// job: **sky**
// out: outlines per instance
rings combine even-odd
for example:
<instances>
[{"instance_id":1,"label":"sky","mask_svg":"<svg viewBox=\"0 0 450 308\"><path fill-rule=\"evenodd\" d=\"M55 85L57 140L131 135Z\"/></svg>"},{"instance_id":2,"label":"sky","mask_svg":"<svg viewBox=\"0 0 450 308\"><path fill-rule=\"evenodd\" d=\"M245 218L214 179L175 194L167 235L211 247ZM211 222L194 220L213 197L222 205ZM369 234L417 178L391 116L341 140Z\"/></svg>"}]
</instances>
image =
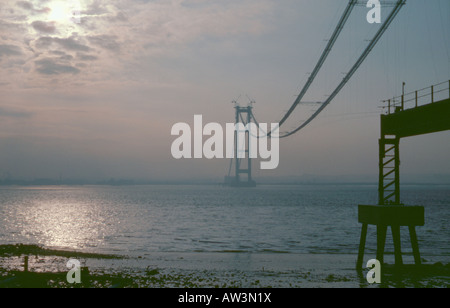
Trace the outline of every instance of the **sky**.
<instances>
[{"instance_id":1,"label":"sky","mask_svg":"<svg viewBox=\"0 0 450 308\"><path fill-rule=\"evenodd\" d=\"M254 113L260 123L278 122L301 90L347 5L345 0L75 0L1 0L0 5L0 180L7 176L23 179L50 178L78 178L99 180L113 178L164 180L209 179L220 182L228 171L229 159L173 159L170 146L177 136L170 135L174 123L184 122L193 125L194 115L203 115L203 122L231 123L234 119L233 99L245 107L251 99L255 101ZM362 178L376 182L378 169L379 116L383 111L381 101L401 94L404 81L406 93L450 80L450 2L446 0L408 0L378 44L351 80L319 117L297 134L280 141L280 165L274 170L254 170L254 177L293 177ZM362 52L380 25L367 23L366 16L369 10L364 4L356 7L319 75L305 97L305 101L323 101L334 89ZM430 135L404 139L401 143L402 175L450 175L450 133L443 132ZM282 130L296 127L312 109L305 105L295 111ZM381 9L382 22L393 6L383 5Z\"/></svg>"}]
</instances>

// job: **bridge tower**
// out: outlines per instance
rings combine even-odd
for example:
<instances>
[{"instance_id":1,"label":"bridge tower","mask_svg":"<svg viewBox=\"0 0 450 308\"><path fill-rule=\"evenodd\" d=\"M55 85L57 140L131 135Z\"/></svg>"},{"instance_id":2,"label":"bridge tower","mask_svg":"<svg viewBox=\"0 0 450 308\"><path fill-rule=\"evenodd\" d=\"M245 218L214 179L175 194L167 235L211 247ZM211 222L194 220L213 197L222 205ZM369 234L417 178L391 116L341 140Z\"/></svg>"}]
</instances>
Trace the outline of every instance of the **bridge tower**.
<instances>
[{"instance_id":1,"label":"bridge tower","mask_svg":"<svg viewBox=\"0 0 450 308\"><path fill-rule=\"evenodd\" d=\"M230 162L228 176L225 176L225 184L234 187L255 187L256 184L252 177L252 159L249 154L250 152L250 133L248 130L240 131L240 127L248 127L247 125L252 122L254 118L252 112L254 101L251 101L249 105L245 107L240 107L236 100L232 102L235 104L235 126L236 128L234 134L234 157ZM233 167L234 162L234 175L231 175ZM245 136L243 141L240 136Z\"/></svg>"}]
</instances>

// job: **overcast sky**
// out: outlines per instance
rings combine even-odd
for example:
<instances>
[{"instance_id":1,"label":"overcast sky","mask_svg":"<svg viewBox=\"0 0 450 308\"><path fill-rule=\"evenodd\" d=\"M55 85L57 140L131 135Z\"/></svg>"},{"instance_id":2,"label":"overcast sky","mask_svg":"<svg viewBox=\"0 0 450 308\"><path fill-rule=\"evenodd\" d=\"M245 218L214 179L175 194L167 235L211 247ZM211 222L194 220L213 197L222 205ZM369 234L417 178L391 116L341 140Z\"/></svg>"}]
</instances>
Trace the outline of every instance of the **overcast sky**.
<instances>
[{"instance_id":1,"label":"overcast sky","mask_svg":"<svg viewBox=\"0 0 450 308\"><path fill-rule=\"evenodd\" d=\"M8 173L15 178L85 178L90 179L127 178L162 179L210 178L220 181L228 170L228 160L174 160L169 149L175 137L170 135L172 125L178 122L193 124L194 114L202 114L204 122L233 123L234 111L231 101L238 98L242 105L248 104L247 96L256 101L254 111L259 122L278 122L295 99L313 68L348 2L344 0L84 0L77 1L39 0L19 1L2 0L0 4L0 180ZM255 170L255 177L312 175L321 176L368 175L377 178L380 101L401 94L403 80L407 92L450 80L450 2L446 0L409 0L368 58L344 89L318 118L298 134L280 141L280 165L275 171ZM335 47L305 99L309 101L323 101L334 89L359 56L379 26L366 21L367 8L359 5L353 12ZM450 174L450 133L437 134L402 140L402 173ZM286 130L296 126L311 108L303 105L286 123ZM393 7L382 6L382 21ZM73 10L80 13L69 16Z\"/></svg>"}]
</instances>

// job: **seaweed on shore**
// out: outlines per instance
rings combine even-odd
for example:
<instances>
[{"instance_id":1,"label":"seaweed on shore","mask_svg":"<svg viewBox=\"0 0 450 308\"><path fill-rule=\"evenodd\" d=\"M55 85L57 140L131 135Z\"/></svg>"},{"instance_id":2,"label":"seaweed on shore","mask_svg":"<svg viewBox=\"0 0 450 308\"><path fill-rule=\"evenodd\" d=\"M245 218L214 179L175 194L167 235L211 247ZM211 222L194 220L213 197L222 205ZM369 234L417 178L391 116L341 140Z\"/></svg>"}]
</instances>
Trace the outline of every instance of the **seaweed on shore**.
<instances>
[{"instance_id":1,"label":"seaweed on shore","mask_svg":"<svg viewBox=\"0 0 450 308\"><path fill-rule=\"evenodd\" d=\"M5 273L0 273L0 288L112 288L137 287L136 283L131 278L118 274L90 274L86 268L82 268L82 278L81 283L76 283L72 284L67 281L67 272L34 272L12 271Z\"/></svg>"},{"instance_id":2,"label":"seaweed on shore","mask_svg":"<svg viewBox=\"0 0 450 308\"><path fill-rule=\"evenodd\" d=\"M68 272L56 267L55 271L47 271L43 272L36 268L28 268L24 261L24 271L18 270L16 260L13 267L0 263L0 288L181 288L218 288L303 287L307 286L332 287L348 286L361 287L429 288L442 287L449 287L450 264L440 262L418 266L406 264L400 267L384 264L382 274L382 283L378 285L369 285L366 280L365 273L349 271L339 272L314 272L308 269L299 269L287 272L260 270L252 270L244 271L238 270L230 271L174 269L166 268L157 268L153 265L147 266L148 269L115 267L109 269L81 266L81 283L69 283L67 277ZM24 260L33 255L51 257L46 259L57 263L61 261L66 262L64 258L121 259L128 257L120 256L49 249L36 245L18 245L0 245L0 257L5 259L19 257L19 261L24 255Z\"/></svg>"},{"instance_id":3,"label":"seaweed on shore","mask_svg":"<svg viewBox=\"0 0 450 308\"><path fill-rule=\"evenodd\" d=\"M73 251L65 250L53 249L45 248L41 246L32 244L9 244L7 245L0 245L0 257L9 257L27 255L53 256L65 257L78 258L107 259L118 259L125 258L124 256L120 256L107 254L91 253Z\"/></svg>"}]
</instances>

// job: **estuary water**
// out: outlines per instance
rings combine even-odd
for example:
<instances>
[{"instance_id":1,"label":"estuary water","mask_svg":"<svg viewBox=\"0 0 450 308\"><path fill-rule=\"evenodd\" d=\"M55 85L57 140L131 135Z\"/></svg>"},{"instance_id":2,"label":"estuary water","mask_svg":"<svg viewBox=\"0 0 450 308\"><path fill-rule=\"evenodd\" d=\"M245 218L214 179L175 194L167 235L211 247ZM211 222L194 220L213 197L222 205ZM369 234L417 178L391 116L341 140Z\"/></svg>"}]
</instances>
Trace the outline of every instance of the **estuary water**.
<instances>
[{"instance_id":1,"label":"estuary water","mask_svg":"<svg viewBox=\"0 0 450 308\"><path fill-rule=\"evenodd\" d=\"M292 262L308 262L312 264L321 258L341 258L347 262L347 267L355 261L358 249L361 226L357 220L357 204L377 204L377 185L350 185L262 185L249 189L239 189L215 185L159 185L137 186L68 186L0 187L0 245L21 244L74 251L120 255L141 260L154 259L158 256L169 262L183 255L184 267L200 269L209 267L208 262L217 264L226 263L226 267L239 266L239 260L251 257L255 262L244 262L242 267L253 266L262 267L267 256L281 267ZM450 259L450 187L446 185L404 185L402 189L402 202L408 205L425 205L425 226L416 228L422 258L445 261ZM374 257L376 245L376 233L373 225L367 234L366 255ZM402 251L411 257L408 228L402 230ZM392 240L388 231L386 250L388 254L393 251Z\"/></svg>"}]
</instances>

